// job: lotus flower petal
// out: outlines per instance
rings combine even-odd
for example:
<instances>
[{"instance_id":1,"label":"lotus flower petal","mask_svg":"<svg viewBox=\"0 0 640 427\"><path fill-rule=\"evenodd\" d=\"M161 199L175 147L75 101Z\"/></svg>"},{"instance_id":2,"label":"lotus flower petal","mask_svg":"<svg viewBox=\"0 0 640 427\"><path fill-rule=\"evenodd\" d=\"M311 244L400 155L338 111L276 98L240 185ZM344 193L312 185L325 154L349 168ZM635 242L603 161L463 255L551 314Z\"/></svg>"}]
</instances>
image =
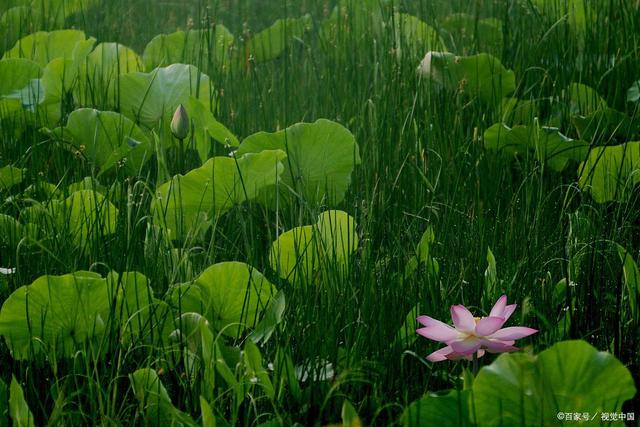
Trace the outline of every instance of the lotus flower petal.
<instances>
[{"instance_id":1,"label":"lotus flower petal","mask_svg":"<svg viewBox=\"0 0 640 427\"><path fill-rule=\"evenodd\" d=\"M502 317L493 317L492 316L483 318L476 324L475 331L476 335L481 336L487 336L492 334L499 330L505 323L505 319Z\"/></svg>"},{"instance_id":2,"label":"lotus flower petal","mask_svg":"<svg viewBox=\"0 0 640 427\"><path fill-rule=\"evenodd\" d=\"M492 334L491 334L490 338L494 339L503 340L516 340L533 334L539 331L535 329L524 327L508 327L499 330Z\"/></svg>"},{"instance_id":3,"label":"lotus flower petal","mask_svg":"<svg viewBox=\"0 0 640 427\"><path fill-rule=\"evenodd\" d=\"M451 307L451 314L453 322L456 328L461 331L471 332L475 330L476 323L473 315L465 306L461 305L455 305Z\"/></svg>"}]
</instances>

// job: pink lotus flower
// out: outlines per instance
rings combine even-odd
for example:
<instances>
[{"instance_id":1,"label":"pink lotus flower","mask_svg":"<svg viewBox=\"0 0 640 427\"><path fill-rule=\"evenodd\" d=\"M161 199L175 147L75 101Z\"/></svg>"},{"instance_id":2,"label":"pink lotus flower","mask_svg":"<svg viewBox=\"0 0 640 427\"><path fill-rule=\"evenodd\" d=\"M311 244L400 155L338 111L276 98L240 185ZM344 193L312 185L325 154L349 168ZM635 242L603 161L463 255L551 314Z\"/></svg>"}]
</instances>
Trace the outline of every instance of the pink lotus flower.
<instances>
[{"instance_id":1,"label":"pink lotus flower","mask_svg":"<svg viewBox=\"0 0 640 427\"><path fill-rule=\"evenodd\" d=\"M497 301L490 312L489 316L480 318L474 317L468 309L461 305L452 305L451 310L451 315L455 328L428 316L418 316L417 321L426 327L417 329L417 333L427 338L448 344L447 346L436 351L427 356L427 360L434 362L448 360L455 360L463 358L470 360L476 352L478 357L482 357L486 351L492 353L511 352L519 349L514 346L515 340L534 334L538 330L520 326L501 328L516 309L517 304L507 305L507 296L503 295Z\"/></svg>"}]
</instances>

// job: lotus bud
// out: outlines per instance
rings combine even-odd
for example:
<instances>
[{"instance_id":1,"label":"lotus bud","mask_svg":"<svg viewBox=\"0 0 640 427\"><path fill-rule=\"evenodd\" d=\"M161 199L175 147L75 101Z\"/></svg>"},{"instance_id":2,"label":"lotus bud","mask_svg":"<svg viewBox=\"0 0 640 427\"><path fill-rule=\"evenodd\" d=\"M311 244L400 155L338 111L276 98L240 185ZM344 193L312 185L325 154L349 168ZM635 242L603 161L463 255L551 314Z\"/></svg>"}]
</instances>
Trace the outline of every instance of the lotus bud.
<instances>
[{"instance_id":1,"label":"lotus bud","mask_svg":"<svg viewBox=\"0 0 640 427\"><path fill-rule=\"evenodd\" d=\"M431 76L431 70L432 52L428 52L423 59L420 64L418 68L418 73L422 75L423 76L427 77Z\"/></svg>"},{"instance_id":2,"label":"lotus bud","mask_svg":"<svg viewBox=\"0 0 640 427\"><path fill-rule=\"evenodd\" d=\"M180 140L184 140L187 136L189 132L190 127L190 123L187 111L181 103L177 108L174 114L173 118L171 122L171 130L173 134L176 138Z\"/></svg>"}]
</instances>

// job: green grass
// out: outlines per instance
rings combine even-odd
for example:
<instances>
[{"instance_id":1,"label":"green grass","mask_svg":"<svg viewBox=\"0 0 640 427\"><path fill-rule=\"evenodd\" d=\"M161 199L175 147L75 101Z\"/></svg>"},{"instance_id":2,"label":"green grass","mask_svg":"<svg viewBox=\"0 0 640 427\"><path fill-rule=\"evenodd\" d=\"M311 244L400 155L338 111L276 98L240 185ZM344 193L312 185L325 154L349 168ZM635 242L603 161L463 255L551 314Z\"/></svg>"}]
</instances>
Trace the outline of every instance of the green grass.
<instances>
[{"instance_id":1,"label":"green grass","mask_svg":"<svg viewBox=\"0 0 640 427\"><path fill-rule=\"evenodd\" d=\"M275 131L297 122L327 118L341 123L356 136L363 162L355 171L347 198L338 206L356 218L361 243L347 276L329 275L323 285L292 286L269 270L268 252L278 233L313 221L323 209L303 203L276 213L254 203L238 206L223 216L201 242L180 243L175 257L149 226L149 206L155 190L153 165L140 178L100 183L110 188L110 199L120 210L116 234L90 242L91 250L81 251L70 239L40 238L38 244L1 245L0 265L19 267L0 296L2 302L12 291L44 274L64 274L78 270L143 272L160 298L175 284L190 281L209 265L230 259L245 262L262 271L286 294L287 304L284 321L261 352L265 361L276 361L277 349L288 349L295 364L322 358L332 363L338 375L332 382L309 381L299 402L283 391L273 402L261 396L240 406L238 425L258 425L277 414L285 424L318 425L338 421L344 397L352 402L366 426L394 424L406 406L426 392L457 387L465 361L429 365L421 359L437 347L421 337L408 348L394 341L409 311L420 301L422 313L446 321L451 304L463 304L485 314L502 292L519 305L514 321L541 330L526 343L538 352L563 339L580 338L619 357L640 382L640 337L637 324L628 321L621 265L611 242L620 243L637 258L640 241L640 202L637 190L629 202L598 204L576 186L577 164L558 174L528 155L515 159L484 150L480 139L485 129L500 120L498 113L481 102L454 93L434 90L415 71L422 56L406 54L398 61L393 31L355 33L342 29L335 44L323 43L314 29L274 62L256 63L230 73L210 72L221 105L216 118L241 138L262 130ZM437 28L443 17L457 11L501 19L504 40L501 61L516 73L518 98L539 100L542 123L563 100L562 89L576 81L593 87L612 107L636 117L638 112L625 101L626 91L640 76L640 10L634 2L617 0L599 2L597 23L587 28L583 49L567 24L536 13L530 2L492 1L434 1L395 2L393 7L412 14ZM56 414L55 424L76 425L143 423L127 375L144 366L166 370L161 377L175 406L197 418L200 414L198 380L190 384L181 363L169 370L172 355L146 345L118 345L115 331L108 342L108 358L81 350L73 360L16 362L0 339L0 377L8 384L15 374L39 426ZM256 32L279 18L309 13L317 23L333 8L330 1L213 1L207 10L202 1L163 2L111 0L69 21L101 41L118 41L141 52L154 35L187 28L187 21L224 23L234 34ZM1 196L0 212L15 216L31 202L21 191L44 180L61 188L92 174L88 165L32 127L18 133L10 123L2 122L0 161L27 168L27 183ZM401 275L423 232L431 225L437 238L431 252L441 265L438 279L423 271L404 281ZM498 295L482 295L488 247L497 258ZM230 416L230 393L223 393L213 403L221 415ZM581 232L571 228L570 217L577 214L589 219L593 226ZM554 285L563 278L576 284L554 299ZM562 133L577 137L565 113L557 123ZM583 256L576 272L569 270L579 252ZM637 400L624 407L640 416ZM559 321L565 312L571 323L563 328ZM226 155L225 149L217 144L215 154ZM194 158L186 158L190 168L198 166ZM171 168L177 160L169 153Z\"/></svg>"}]
</instances>

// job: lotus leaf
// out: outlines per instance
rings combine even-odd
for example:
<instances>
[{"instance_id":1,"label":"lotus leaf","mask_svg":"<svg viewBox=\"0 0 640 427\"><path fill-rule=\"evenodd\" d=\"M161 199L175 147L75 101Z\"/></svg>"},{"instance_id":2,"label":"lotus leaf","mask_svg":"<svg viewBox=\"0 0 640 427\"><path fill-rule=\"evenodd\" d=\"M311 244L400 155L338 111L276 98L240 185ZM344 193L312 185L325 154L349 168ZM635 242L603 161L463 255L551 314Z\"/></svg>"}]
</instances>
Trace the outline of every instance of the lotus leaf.
<instances>
[{"instance_id":1,"label":"lotus leaf","mask_svg":"<svg viewBox=\"0 0 640 427\"><path fill-rule=\"evenodd\" d=\"M456 13L450 15L443 20L442 25L442 29L447 33L444 37L447 45L455 52L466 53L472 51L488 53L498 57L502 54L503 44L503 37L502 22L495 18L490 18L478 19L471 15L463 13Z\"/></svg>"},{"instance_id":2,"label":"lotus leaf","mask_svg":"<svg viewBox=\"0 0 640 427\"><path fill-rule=\"evenodd\" d=\"M279 57L295 39L302 38L306 30L310 28L311 24L311 17L307 15L299 18L292 18L278 19L268 28L257 33L247 42L245 55L252 57L256 62L265 62Z\"/></svg>"},{"instance_id":3,"label":"lotus leaf","mask_svg":"<svg viewBox=\"0 0 640 427\"><path fill-rule=\"evenodd\" d=\"M209 157L212 148L210 142L210 138L212 138L220 143L234 147L239 146L239 142L236 136L227 129L222 123L218 122L210 111L205 106L202 102L192 96L186 106L187 111L193 125L193 132L195 143L195 147L202 162L206 161Z\"/></svg>"},{"instance_id":4,"label":"lotus leaf","mask_svg":"<svg viewBox=\"0 0 640 427\"><path fill-rule=\"evenodd\" d=\"M582 140L601 144L602 145L609 143L616 138L619 138L626 141L640 133L640 122L634 120L627 115L619 111L606 107L597 110L586 116L576 115L571 118L573 124Z\"/></svg>"},{"instance_id":5,"label":"lotus leaf","mask_svg":"<svg viewBox=\"0 0 640 427\"><path fill-rule=\"evenodd\" d=\"M25 427L35 427L34 417L25 399L23 389L13 376L10 386L9 411L14 426Z\"/></svg>"},{"instance_id":6,"label":"lotus leaf","mask_svg":"<svg viewBox=\"0 0 640 427\"><path fill-rule=\"evenodd\" d=\"M118 76L122 74L137 72L142 70L142 61L135 51L118 43L100 43L93 51L87 55L85 62L81 64L79 72L79 82L77 93L84 104L117 106L117 88Z\"/></svg>"},{"instance_id":7,"label":"lotus leaf","mask_svg":"<svg viewBox=\"0 0 640 427\"><path fill-rule=\"evenodd\" d=\"M22 360L29 359L36 354L52 352L59 356L68 357L93 340L103 334L109 311L110 299L105 281L98 274L87 272L77 272L62 276L43 276L37 279L30 285L20 287L5 301L0 312L0 335L3 335L15 359Z\"/></svg>"},{"instance_id":8,"label":"lotus leaf","mask_svg":"<svg viewBox=\"0 0 640 427\"><path fill-rule=\"evenodd\" d=\"M14 186L19 184L23 181L24 175L24 170L13 166L7 166L0 168L0 190L6 190Z\"/></svg>"},{"instance_id":9,"label":"lotus leaf","mask_svg":"<svg viewBox=\"0 0 640 427\"><path fill-rule=\"evenodd\" d=\"M445 394L440 394L430 393L412 403L405 411L402 416L401 420L403 427L425 427L458 426L463 427L470 426L468 402L470 393L468 389L460 391L452 390Z\"/></svg>"},{"instance_id":10,"label":"lotus leaf","mask_svg":"<svg viewBox=\"0 0 640 427\"><path fill-rule=\"evenodd\" d=\"M54 130L54 134L59 138L67 140L93 164L101 169L101 174L120 163L126 172L130 175L136 175L153 154L151 142L145 133L128 118L116 112L104 111L84 108L76 110L70 114L65 127Z\"/></svg>"},{"instance_id":11,"label":"lotus leaf","mask_svg":"<svg viewBox=\"0 0 640 427\"><path fill-rule=\"evenodd\" d=\"M326 211L319 215L317 224L297 227L280 235L272 245L270 253L270 263L273 270L277 272L279 276L294 283L302 283L312 280L316 271L323 267L336 269L341 272L345 271L349 265L349 258L357 248L359 242L354 219L343 211Z\"/></svg>"},{"instance_id":12,"label":"lotus leaf","mask_svg":"<svg viewBox=\"0 0 640 427\"><path fill-rule=\"evenodd\" d=\"M148 128L158 129L159 122L162 121L167 130L174 112L179 104L187 104L192 95L202 101L206 108L211 109L211 90L209 77L201 73L195 66L182 64L174 64L164 68L158 68L148 73L137 72L124 74L119 77L120 109L124 115Z\"/></svg>"},{"instance_id":13,"label":"lotus leaf","mask_svg":"<svg viewBox=\"0 0 640 427\"><path fill-rule=\"evenodd\" d=\"M143 368L134 372L130 377L134 393L145 415L145 421L146 425L162 427L167 426L183 426L194 427L198 425L186 414L176 409L173 405L166 389L162 383L155 370L148 368Z\"/></svg>"},{"instance_id":14,"label":"lotus leaf","mask_svg":"<svg viewBox=\"0 0 640 427\"><path fill-rule=\"evenodd\" d=\"M408 48L411 58L415 60L419 59L424 52L444 49L444 44L435 29L414 16L401 13L395 13L394 20L396 39L399 44L397 47L398 53L402 52L403 47Z\"/></svg>"},{"instance_id":15,"label":"lotus leaf","mask_svg":"<svg viewBox=\"0 0 640 427\"><path fill-rule=\"evenodd\" d=\"M259 153L250 153L240 157L215 157L207 161L202 167L195 169L184 175L178 175L157 189L157 197L153 203L152 210L156 223L164 227L172 238L181 238L208 228L207 221L221 215L235 205L254 199L263 188L275 185L284 170L283 162L286 156L282 150L266 150Z\"/></svg>"},{"instance_id":16,"label":"lotus leaf","mask_svg":"<svg viewBox=\"0 0 640 427\"><path fill-rule=\"evenodd\" d=\"M596 91L587 85L576 83L571 83L566 90L569 101L569 107L571 115L589 115L601 109L607 108L607 103Z\"/></svg>"},{"instance_id":17,"label":"lotus leaf","mask_svg":"<svg viewBox=\"0 0 640 427\"><path fill-rule=\"evenodd\" d=\"M584 162L580 165L579 184L582 189L589 190L595 200L600 203L612 201L624 201L629 198L634 187L640 180L640 141L636 141L614 146L598 147L592 149Z\"/></svg>"},{"instance_id":18,"label":"lotus leaf","mask_svg":"<svg viewBox=\"0 0 640 427\"><path fill-rule=\"evenodd\" d=\"M473 382L473 409L479 426L517 425L531 426L555 425L557 412L587 413L594 414L620 412L623 403L634 396L636 392L632 376L622 363L609 353L600 352L585 341L563 341L540 353L537 357L522 353L511 353L503 354L489 366L483 368ZM621 421L610 425L624 425Z\"/></svg>"},{"instance_id":19,"label":"lotus leaf","mask_svg":"<svg viewBox=\"0 0 640 427\"><path fill-rule=\"evenodd\" d=\"M275 193L279 187L284 202L292 197L302 197L306 203L318 206L322 204L335 205L343 200L351 181L351 175L355 165L361 164L358 146L352 134L340 124L325 119L321 119L313 123L298 123L284 130L274 133L261 132L250 136L242 142L236 154L241 156L247 153L258 153L264 150L278 149L287 152L288 160L279 186L266 189L264 195L267 202L273 205L276 198Z\"/></svg>"},{"instance_id":20,"label":"lotus leaf","mask_svg":"<svg viewBox=\"0 0 640 427\"><path fill-rule=\"evenodd\" d=\"M234 37L224 25L217 24L213 30L205 30L179 31L174 33L158 35L147 44L143 54L145 70L150 71L157 67L178 63L190 64L206 70L211 63L217 69L221 66L228 66L231 59L231 47L234 43Z\"/></svg>"},{"instance_id":21,"label":"lotus leaf","mask_svg":"<svg viewBox=\"0 0 640 427\"><path fill-rule=\"evenodd\" d=\"M420 69L422 73L437 85L449 90L479 98L487 104L497 106L506 96L515 91L515 75L512 71L505 68L498 59L489 54L483 53L471 56L456 56L450 53L438 52L429 52L422 62Z\"/></svg>"},{"instance_id":22,"label":"lotus leaf","mask_svg":"<svg viewBox=\"0 0 640 427\"><path fill-rule=\"evenodd\" d=\"M90 190L81 190L75 192L63 201L58 203L54 203L51 207L53 215L57 220L60 228L67 231L73 239L76 244L83 249L91 247L90 242L114 233L116 229L116 223L118 215L118 211L115 206L102 195Z\"/></svg>"},{"instance_id":23,"label":"lotus leaf","mask_svg":"<svg viewBox=\"0 0 640 427\"><path fill-rule=\"evenodd\" d=\"M562 134L555 128L538 127L534 125L530 126L516 126L510 128L503 124L495 124L484 132L484 144L487 149L504 152L515 155L526 155L527 151L534 150L538 160L547 163L554 171L562 171L567 167L570 161L579 162L584 160L589 153L589 144L582 141L570 139Z\"/></svg>"},{"instance_id":24,"label":"lotus leaf","mask_svg":"<svg viewBox=\"0 0 640 427\"><path fill-rule=\"evenodd\" d=\"M18 110L22 108L20 101L16 99L2 99L22 89L29 84L32 79L37 79L41 76L42 70L38 64L30 60L22 58L6 59L0 60L0 117Z\"/></svg>"},{"instance_id":25,"label":"lotus leaf","mask_svg":"<svg viewBox=\"0 0 640 427\"><path fill-rule=\"evenodd\" d=\"M173 303L178 306L182 312L191 311L203 314L216 329L229 336L236 336L242 333L247 328L254 328L276 292L275 288L259 271L248 265L240 262L222 262L209 267L191 284L181 285L172 297Z\"/></svg>"},{"instance_id":26,"label":"lotus leaf","mask_svg":"<svg viewBox=\"0 0 640 427\"><path fill-rule=\"evenodd\" d=\"M628 89L627 94L627 100L628 102L637 103L640 101L640 80L638 80Z\"/></svg>"},{"instance_id":27,"label":"lotus leaf","mask_svg":"<svg viewBox=\"0 0 640 427\"><path fill-rule=\"evenodd\" d=\"M13 48L4 53L3 59L12 58L24 58L32 60L43 67L53 60L60 58L70 60L75 59L77 54L76 47L87 40L85 33L79 30L59 30L48 32L37 32L20 39Z\"/></svg>"},{"instance_id":28,"label":"lotus leaf","mask_svg":"<svg viewBox=\"0 0 640 427\"><path fill-rule=\"evenodd\" d=\"M8 245L11 247L15 247L15 246L22 235L22 225L14 218L8 215L4 214L0 214L0 243Z\"/></svg>"}]
</instances>

